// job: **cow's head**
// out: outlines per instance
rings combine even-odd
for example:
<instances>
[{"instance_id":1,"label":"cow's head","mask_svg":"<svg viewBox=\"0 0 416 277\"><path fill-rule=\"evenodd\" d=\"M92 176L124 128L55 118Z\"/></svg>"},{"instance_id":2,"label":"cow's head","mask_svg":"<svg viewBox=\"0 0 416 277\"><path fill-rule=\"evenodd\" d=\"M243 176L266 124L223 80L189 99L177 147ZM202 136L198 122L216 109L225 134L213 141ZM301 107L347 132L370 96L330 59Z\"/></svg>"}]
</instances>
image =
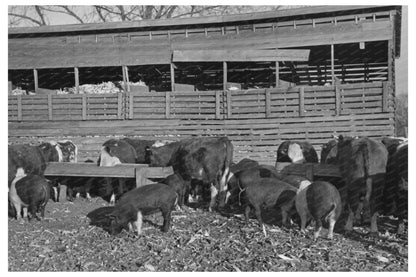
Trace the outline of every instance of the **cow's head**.
<instances>
[{"instance_id":1,"label":"cow's head","mask_svg":"<svg viewBox=\"0 0 416 277\"><path fill-rule=\"evenodd\" d=\"M293 143L289 145L287 153L292 163L303 163L305 160L305 156L304 158L302 147L297 143Z\"/></svg>"},{"instance_id":2,"label":"cow's head","mask_svg":"<svg viewBox=\"0 0 416 277\"><path fill-rule=\"evenodd\" d=\"M62 152L61 152L59 147L53 142L45 142L41 144L38 147L42 153L47 162L53 161L54 162L58 162L62 161Z\"/></svg>"},{"instance_id":3,"label":"cow's head","mask_svg":"<svg viewBox=\"0 0 416 277\"><path fill-rule=\"evenodd\" d=\"M66 140L64 141L59 141L58 140L57 145L60 149L62 154L62 162L77 162L77 158L78 150L77 146L71 141L70 140Z\"/></svg>"}]
</instances>

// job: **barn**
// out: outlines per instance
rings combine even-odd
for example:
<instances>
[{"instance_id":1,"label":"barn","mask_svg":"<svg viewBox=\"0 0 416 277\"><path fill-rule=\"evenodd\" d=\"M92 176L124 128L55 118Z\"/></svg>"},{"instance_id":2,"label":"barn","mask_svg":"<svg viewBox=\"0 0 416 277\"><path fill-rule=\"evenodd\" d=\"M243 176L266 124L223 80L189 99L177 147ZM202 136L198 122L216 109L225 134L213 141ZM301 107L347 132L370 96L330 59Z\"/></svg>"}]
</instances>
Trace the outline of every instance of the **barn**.
<instances>
[{"instance_id":1,"label":"barn","mask_svg":"<svg viewBox=\"0 0 416 277\"><path fill-rule=\"evenodd\" d=\"M33 143L44 140L70 139L79 146L79 160L95 159L102 143L112 137L130 136L152 139L176 140L191 136L228 136L233 142L235 160L247 157L274 165L277 146L285 139L307 139L318 149L335 134L376 137L395 135L395 59L400 56L401 6L315 6L309 7L258 13L191 18L16 28L8 28L8 78L9 82L8 111L9 143ZM87 93L87 87L95 87Z\"/></svg>"}]
</instances>

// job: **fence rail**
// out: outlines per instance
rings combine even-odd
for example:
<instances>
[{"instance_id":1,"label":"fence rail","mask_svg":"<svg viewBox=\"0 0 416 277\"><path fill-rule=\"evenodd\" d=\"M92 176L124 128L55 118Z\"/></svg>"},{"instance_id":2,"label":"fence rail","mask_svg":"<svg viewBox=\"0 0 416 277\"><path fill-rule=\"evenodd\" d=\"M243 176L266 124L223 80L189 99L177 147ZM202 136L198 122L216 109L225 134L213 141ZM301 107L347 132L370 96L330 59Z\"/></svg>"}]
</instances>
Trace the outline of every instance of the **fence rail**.
<instances>
[{"instance_id":1,"label":"fence rail","mask_svg":"<svg viewBox=\"0 0 416 277\"><path fill-rule=\"evenodd\" d=\"M120 120L143 119L227 119L262 118L320 116L351 114L368 114L392 111L393 101L389 82L375 82L373 83L346 84L331 86L305 86L286 88L259 89L231 91L179 91L157 92L137 92L110 94L82 95L56 95L8 96L8 116L9 122L18 121L51 121L74 120Z\"/></svg>"}]
</instances>

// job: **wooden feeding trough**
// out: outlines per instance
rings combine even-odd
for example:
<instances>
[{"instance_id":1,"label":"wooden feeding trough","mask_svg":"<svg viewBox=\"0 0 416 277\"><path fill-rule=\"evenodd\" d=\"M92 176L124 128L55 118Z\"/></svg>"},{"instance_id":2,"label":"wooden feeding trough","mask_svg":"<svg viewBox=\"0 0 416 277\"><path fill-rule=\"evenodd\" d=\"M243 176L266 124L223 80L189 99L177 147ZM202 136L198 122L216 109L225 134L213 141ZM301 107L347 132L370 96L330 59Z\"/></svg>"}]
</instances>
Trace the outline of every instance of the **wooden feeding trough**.
<instances>
[{"instance_id":1,"label":"wooden feeding trough","mask_svg":"<svg viewBox=\"0 0 416 277\"><path fill-rule=\"evenodd\" d=\"M148 178L164 178L173 173L172 167L150 167L146 164L121 164L111 167L100 167L95 164L89 163L72 163L50 162L47 167L44 175L48 177L49 176L83 177L101 177L124 178L136 178L136 187L138 187L152 183Z\"/></svg>"},{"instance_id":2,"label":"wooden feeding trough","mask_svg":"<svg viewBox=\"0 0 416 277\"><path fill-rule=\"evenodd\" d=\"M313 181L315 178L315 176L326 177L336 177L340 178L341 177L338 166L329 164L309 163L302 164L284 163L277 163L276 166L277 171L282 174L286 174L303 176Z\"/></svg>"}]
</instances>

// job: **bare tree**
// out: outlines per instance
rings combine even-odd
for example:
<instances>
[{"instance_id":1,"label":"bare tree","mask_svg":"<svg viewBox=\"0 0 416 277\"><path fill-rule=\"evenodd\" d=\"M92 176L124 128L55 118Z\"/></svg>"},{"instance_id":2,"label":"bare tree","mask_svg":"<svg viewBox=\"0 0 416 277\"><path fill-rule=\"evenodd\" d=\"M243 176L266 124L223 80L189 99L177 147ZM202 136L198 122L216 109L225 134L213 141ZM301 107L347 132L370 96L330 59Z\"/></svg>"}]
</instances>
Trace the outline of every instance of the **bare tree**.
<instances>
[{"instance_id":1,"label":"bare tree","mask_svg":"<svg viewBox=\"0 0 416 277\"><path fill-rule=\"evenodd\" d=\"M9 27L26 26L31 26L54 25L57 14L65 15L68 23L87 23L102 22L127 21L149 19L156 19L203 16L214 15L234 14L260 11L267 11L279 9L282 6L229 6L225 5L211 6L205 6L191 5L187 6L169 5L150 5L146 6L138 5L119 5L113 6L105 5L85 6L47 5L45 6L9 6L8 14L9 20Z\"/></svg>"}]
</instances>

